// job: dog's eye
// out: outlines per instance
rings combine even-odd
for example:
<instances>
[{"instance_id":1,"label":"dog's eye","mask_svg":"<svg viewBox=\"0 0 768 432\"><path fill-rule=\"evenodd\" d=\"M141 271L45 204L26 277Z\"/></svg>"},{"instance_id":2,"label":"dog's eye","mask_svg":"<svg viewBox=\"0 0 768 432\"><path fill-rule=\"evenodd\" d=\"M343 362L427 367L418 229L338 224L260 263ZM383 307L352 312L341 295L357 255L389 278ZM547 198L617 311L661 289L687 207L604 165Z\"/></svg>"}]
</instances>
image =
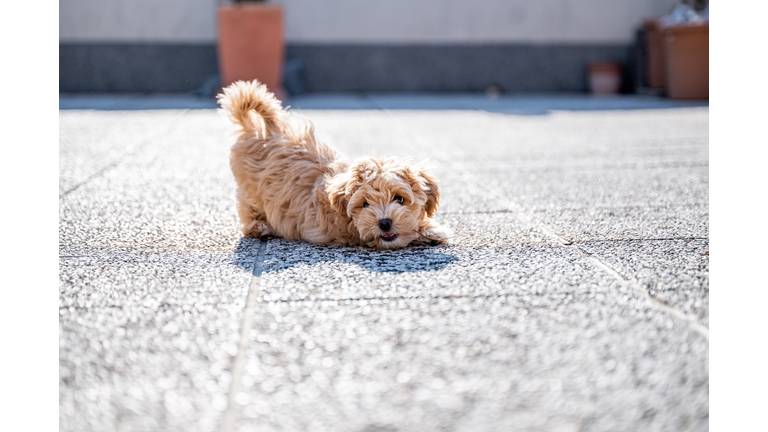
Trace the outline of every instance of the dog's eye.
<instances>
[{"instance_id":1,"label":"dog's eye","mask_svg":"<svg viewBox=\"0 0 768 432\"><path fill-rule=\"evenodd\" d=\"M404 198L398 195L395 195L393 199L393 201L395 201L402 205L404 202Z\"/></svg>"},{"instance_id":2,"label":"dog's eye","mask_svg":"<svg viewBox=\"0 0 768 432\"><path fill-rule=\"evenodd\" d=\"M364 202L363 205L363 207L367 207L370 205L366 202Z\"/></svg>"}]
</instances>

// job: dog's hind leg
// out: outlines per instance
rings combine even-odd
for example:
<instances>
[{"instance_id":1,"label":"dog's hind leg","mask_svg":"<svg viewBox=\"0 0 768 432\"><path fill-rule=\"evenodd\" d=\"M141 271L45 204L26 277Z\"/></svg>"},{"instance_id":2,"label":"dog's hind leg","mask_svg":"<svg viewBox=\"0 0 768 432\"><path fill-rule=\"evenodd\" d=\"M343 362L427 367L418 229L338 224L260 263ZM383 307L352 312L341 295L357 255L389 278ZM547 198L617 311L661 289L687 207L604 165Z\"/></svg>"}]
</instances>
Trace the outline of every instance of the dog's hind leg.
<instances>
[{"instance_id":1,"label":"dog's hind leg","mask_svg":"<svg viewBox=\"0 0 768 432\"><path fill-rule=\"evenodd\" d=\"M274 230L269 226L263 213L250 205L242 199L238 199L237 208L241 224L241 230L244 236L264 239L272 237L275 235Z\"/></svg>"}]
</instances>

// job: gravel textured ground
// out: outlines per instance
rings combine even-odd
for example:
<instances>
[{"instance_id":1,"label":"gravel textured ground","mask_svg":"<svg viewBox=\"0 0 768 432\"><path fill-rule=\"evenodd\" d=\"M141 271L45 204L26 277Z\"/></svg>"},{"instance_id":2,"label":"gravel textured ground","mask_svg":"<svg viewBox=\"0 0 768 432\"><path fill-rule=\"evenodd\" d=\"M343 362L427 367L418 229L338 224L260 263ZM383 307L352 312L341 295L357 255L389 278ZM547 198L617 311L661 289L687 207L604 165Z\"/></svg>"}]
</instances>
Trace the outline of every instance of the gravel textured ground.
<instances>
[{"instance_id":1,"label":"gravel textured ground","mask_svg":"<svg viewBox=\"0 0 768 432\"><path fill-rule=\"evenodd\" d=\"M349 156L390 155L430 160L441 183L441 206L437 218L457 233L450 245L381 252L357 248L333 248L275 239L267 241L240 238L234 206L234 183L227 164L232 128L210 100L175 96L60 96L60 430L65 431L632 431L704 431L709 429L709 110L707 105L644 98L429 96L385 95L317 95L291 100L293 110L313 120L321 137Z\"/></svg>"}]
</instances>

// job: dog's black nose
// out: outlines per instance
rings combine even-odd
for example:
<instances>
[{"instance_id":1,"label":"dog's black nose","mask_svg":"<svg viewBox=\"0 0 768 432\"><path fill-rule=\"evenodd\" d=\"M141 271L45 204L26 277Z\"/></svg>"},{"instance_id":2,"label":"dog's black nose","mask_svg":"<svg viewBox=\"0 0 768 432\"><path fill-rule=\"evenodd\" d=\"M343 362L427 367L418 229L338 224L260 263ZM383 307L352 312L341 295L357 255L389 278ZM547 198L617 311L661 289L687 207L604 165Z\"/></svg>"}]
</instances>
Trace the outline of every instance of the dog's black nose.
<instances>
[{"instance_id":1,"label":"dog's black nose","mask_svg":"<svg viewBox=\"0 0 768 432\"><path fill-rule=\"evenodd\" d=\"M379 226L382 231L387 231L391 228L392 224L392 220L388 218L384 219L379 220Z\"/></svg>"}]
</instances>

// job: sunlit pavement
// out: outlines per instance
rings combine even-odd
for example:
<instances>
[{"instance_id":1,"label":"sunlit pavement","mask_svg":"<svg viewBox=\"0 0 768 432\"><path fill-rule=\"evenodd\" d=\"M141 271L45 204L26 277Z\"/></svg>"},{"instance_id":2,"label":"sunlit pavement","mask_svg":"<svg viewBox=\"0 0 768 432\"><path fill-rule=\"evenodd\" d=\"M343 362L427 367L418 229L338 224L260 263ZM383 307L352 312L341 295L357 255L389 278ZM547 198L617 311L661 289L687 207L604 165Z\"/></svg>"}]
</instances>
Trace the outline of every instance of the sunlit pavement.
<instances>
[{"instance_id":1,"label":"sunlit pavement","mask_svg":"<svg viewBox=\"0 0 768 432\"><path fill-rule=\"evenodd\" d=\"M436 218L456 231L452 245L387 252L316 246L276 239L265 242L240 237L234 203L234 183L227 164L233 129L211 100L184 96L61 96L60 102L60 428L64 431L445 431L603 431L708 430L709 182L708 105L641 97L597 98L583 96L359 95L318 95L295 98L287 103L315 122L319 136L349 156L390 155L430 160L441 183L441 207Z\"/></svg>"}]
</instances>

